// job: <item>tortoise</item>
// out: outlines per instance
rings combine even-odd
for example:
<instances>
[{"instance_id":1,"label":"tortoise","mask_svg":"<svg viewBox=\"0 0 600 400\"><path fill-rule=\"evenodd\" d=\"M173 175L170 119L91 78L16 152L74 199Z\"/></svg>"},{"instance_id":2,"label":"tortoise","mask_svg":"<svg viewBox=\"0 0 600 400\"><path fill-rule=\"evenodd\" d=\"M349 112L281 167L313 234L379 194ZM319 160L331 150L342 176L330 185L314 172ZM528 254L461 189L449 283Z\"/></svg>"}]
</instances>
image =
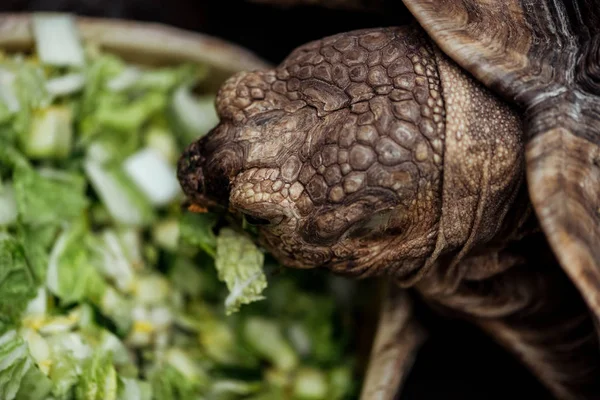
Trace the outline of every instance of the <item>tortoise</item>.
<instances>
[{"instance_id":1,"label":"tortoise","mask_svg":"<svg viewBox=\"0 0 600 400\"><path fill-rule=\"evenodd\" d=\"M285 266L293 268L323 268L358 279L375 276L389 284L362 393L361 399L393 399L400 391L405 377L427 335L414 312L415 295L438 312L473 323L514 355L559 399L600 399L599 319L600 315L600 0L510 0L499 2L480 0L402 0L414 19L408 25L352 30L297 46L276 68L236 73L221 86L216 101L220 124L185 150L178 164L178 179L190 202L210 209L226 211L258 227L260 243Z\"/></svg>"}]
</instances>

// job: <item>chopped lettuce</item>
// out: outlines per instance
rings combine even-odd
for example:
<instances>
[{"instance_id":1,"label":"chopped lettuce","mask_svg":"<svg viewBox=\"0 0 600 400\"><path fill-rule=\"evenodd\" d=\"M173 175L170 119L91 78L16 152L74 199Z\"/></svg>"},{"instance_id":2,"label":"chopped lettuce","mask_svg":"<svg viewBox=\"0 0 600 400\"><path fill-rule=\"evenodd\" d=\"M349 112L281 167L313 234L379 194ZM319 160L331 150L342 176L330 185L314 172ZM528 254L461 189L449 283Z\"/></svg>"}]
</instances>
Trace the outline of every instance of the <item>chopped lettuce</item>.
<instances>
[{"instance_id":1,"label":"chopped lettuce","mask_svg":"<svg viewBox=\"0 0 600 400\"><path fill-rule=\"evenodd\" d=\"M142 191L153 206L162 207L171 204L174 199L180 194L180 186L176 176L176 172L174 166L167 161L158 151L150 148L143 148L127 159L124 163L124 170L135 185Z\"/></svg>"},{"instance_id":2,"label":"chopped lettuce","mask_svg":"<svg viewBox=\"0 0 600 400\"><path fill-rule=\"evenodd\" d=\"M33 226L20 224L17 230L17 237L22 244L25 256L33 274L37 281L37 283L41 283L45 281L51 247L52 247L56 238L60 228L56 225L52 224L40 225Z\"/></svg>"},{"instance_id":3,"label":"chopped lettuce","mask_svg":"<svg viewBox=\"0 0 600 400\"><path fill-rule=\"evenodd\" d=\"M98 350L93 356L86 360L84 364L81 376L81 382L77 387L75 398L78 400L116 400L118 383L116 370L112 362L112 354Z\"/></svg>"},{"instance_id":4,"label":"chopped lettuce","mask_svg":"<svg viewBox=\"0 0 600 400\"><path fill-rule=\"evenodd\" d=\"M29 301L35 297L37 293L37 284L33 272L28 264L23 247L16 239L9 237L0 241L0 321L7 323L15 323L27 306Z\"/></svg>"},{"instance_id":5,"label":"chopped lettuce","mask_svg":"<svg viewBox=\"0 0 600 400\"><path fill-rule=\"evenodd\" d=\"M304 288L294 275L279 274L267 285L266 268L276 267L245 230L218 214L185 212L176 173L177 159L188 142L207 133L218 121L214 106L215 93L205 91L207 66L186 64L156 67L135 65L80 38L71 16L45 13L34 18L35 51L33 55L0 53L0 398L20 400L160 400L164 399L257 400L347 399L353 393L352 364L344 351L345 337L334 329L339 312L326 285L314 287L321 280L312 278Z\"/></svg>"},{"instance_id":6,"label":"chopped lettuce","mask_svg":"<svg viewBox=\"0 0 600 400\"><path fill-rule=\"evenodd\" d=\"M180 233L180 227L179 223L176 219L172 218L158 222L154 227L152 233L153 239L156 244L160 247L165 250L174 252L177 250L179 241Z\"/></svg>"},{"instance_id":7,"label":"chopped lettuce","mask_svg":"<svg viewBox=\"0 0 600 400\"><path fill-rule=\"evenodd\" d=\"M21 145L25 145L28 137L34 111L49 106L51 101L50 97L45 87L45 81L44 72L41 66L17 60L6 67L11 69L16 76L13 85L14 89L19 105L18 111L14 116L12 123L12 127L21 140Z\"/></svg>"},{"instance_id":8,"label":"chopped lettuce","mask_svg":"<svg viewBox=\"0 0 600 400\"><path fill-rule=\"evenodd\" d=\"M133 66L127 67L118 75L114 77L107 81L106 86L109 90L115 92L119 92L131 88L139 79L141 75L141 72L139 68Z\"/></svg>"},{"instance_id":9,"label":"chopped lettuce","mask_svg":"<svg viewBox=\"0 0 600 400\"><path fill-rule=\"evenodd\" d=\"M201 214L189 213L184 213L181 217L179 230L181 243L200 248L212 256L216 255L217 240L213 230L218 221L218 217L214 214L208 213Z\"/></svg>"},{"instance_id":10,"label":"chopped lettuce","mask_svg":"<svg viewBox=\"0 0 600 400\"><path fill-rule=\"evenodd\" d=\"M89 204L89 200L85 195L86 183L81 175L63 172L55 176L45 176L35 169L28 167L17 167L14 172L13 181L18 210L20 219L23 223L35 225L42 225L50 223L60 223L73 220L80 217Z\"/></svg>"},{"instance_id":11,"label":"chopped lettuce","mask_svg":"<svg viewBox=\"0 0 600 400\"><path fill-rule=\"evenodd\" d=\"M271 362L278 368L285 371L290 370L297 366L299 359L297 355L288 341L283 334L279 325L275 321L256 316L246 319L243 331L244 337L247 343L260 355Z\"/></svg>"},{"instance_id":12,"label":"chopped lettuce","mask_svg":"<svg viewBox=\"0 0 600 400\"><path fill-rule=\"evenodd\" d=\"M45 14L40 13L33 16L33 30L36 46L37 53L41 61L45 64L55 66L68 66L81 67L85 62L85 57L74 18L68 15L54 14L49 13Z\"/></svg>"},{"instance_id":13,"label":"chopped lettuce","mask_svg":"<svg viewBox=\"0 0 600 400\"><path fill-rule=\"evenodd\" d=\"M149 383L140 380L129 378L119 377L119 383L117 397L118 400L152 400L152 389Z\"/></svg>"},{"instance_id":14,"label":"chopped lettuce","mask_svg":"<svg viewBox=\"0 0 600 400\"><path fill-rule=\"evenodd\" d=\"M149 224L154 219L154 210L143 194L136 188L121 168L105 166L95 161L90 160L86 162L84 167L91 184L107 209L116 222L125 225L143 226Z\"/></svg>"},{"instance_id":15,"label":"chopped lettuce","mask_svg":"<svg viewBox=\"0 0 600 400\"><path fill-rule=\"evenodd\" d=\"M238 311L242 304L248 304L265 298L261 293L267 286L267 281L263 270L264 254L247 235L238 233L230 228L222 228L217 239L217 252L215 260L215 265L219 274L219 279L226 283L230 293L225 302L227 314Z\"/></svg>"},{"instance_id":16,"label":"chopped lettuce","mask_svg":"<svg viewBox=\"0 0 600 400\"><path fill-rule=\"evenodd\" d=\"M98 108L95 112L96 121L103 128L125 133L137 132L148 119L165 107L166 103L166 98L162 95L158 93L149 93L149 94L131 102L125 95L116 94L112 95L106 95L100 98Z\"/></svg>"},{"instance_id":17,"label":"chopped lettuce","mask_svg":"<svg viewBox=\"0 0 600 400\"><path fill-rule=\"evenodd\" d=\"M82 142L87 142L101 132L96 116L96 112L99 107L99 103L105 95L105 89L108 81L122 73L125 67L124 63L117 57L109 54L101 54L91 59L84 71L86 78L86 84L83 90L79 111L78 122L78 128Z\"/></svg>"},{"instance_id":18,"label":"chopped lettuce","mask_svg":"<svg viewBox=\"0 0 600 400\"><path fill-rule=\"evenodd\" d=\"M36 111L33 115L30 130L23 141L24 151L27 156L33 159L60 158L66 158L69 154L71 150L73 132L72 128L73 120L73 112L71 108L67 106L62 105L60 106L53 106Z\"/></svg>"},{"instance_id":19,"label":"chopped lettuce","mask_svg":"<svg viewBox=\"0 0 600 400\"><path fill-rule=\"evenodd\" d=\"M105 284L98 271L92 264L93 260L92 247L95 244L92 239L87 227L81 222L77 222L63 230L51 252L48 267L46 284L51 291L66 304L76 303L85 300L99 302L105 290Z\"/></svg>"},{"instance_id":20,"label":"chopped lettuce","mask_svg":"<svg viewBox=\"0 0 600 400\"><path fill-rule=\"evenodd\" d=\"M0 188L0 227L7 226L14 224L17 220L17 205L14 192L13 186L5 183Z\"/></svg>"},{"instance_id":21,"label":"chopped lettuce","mask_svg":"<svg viewBox=\"0 0 600 400\"><path fill-rule=\"evenodd\" d=\"M49 79L46 83L46 90L50 95L55 96L64 96L71 95L78 92L84 88L85 84L85 75L82 73L70 73L61 76Z\"/></svg>"},{"instance_id":22,"label":"chopped lettuce","mask_svg":"<svg viewBox=\"0 0 600 400\"><path fill-rule=\"evenodd\" d=\"M329 399L328 394L328 386L326 374L314 368L305 367L298 370L295 377L294 388L294 394L296 398L304 400L322 400Z\"/></svg>"},{"instance_id":23,"label":"chopped lettuce","mask_svg":"<svg viewBox=\"0 0 600 400\"><path fill-rule=\"evenodd\" d=\"M179 151L177 143L173 133L166 128L157 124L152 126L145 134L145 144L147 148L153 149L161 154L164 159L168 161L172 165L176 165L179 157Z\"/></svg>"},{"instance_id":24,"label":"chopped lettuce","mask_svg":"<svg viewBox=\"0 0 600 400\"><path fill-rule=\"evenodd\" d=\"M169 400L190 399L195 397L194 394L196 393L197 387L196 383L189 380L179 371L174 367L170 365L166 365L161 368L159 368L152 372L150 379L154 398L162 400Z\"/></svg>"},{"instance_id":25,"label":"chopped lettuce","mask_svg":"<svg viewBox=\"0 0 600 400\"><path fill-rule=\"evenodd\" d=\"M19 335L17 331L13 329L6 332L0 337L0 398L6 400L23 399L40 400L45 399L51 389L51 385L49 380L38 368L30 354L27 344Z\"/></svg>"},{"instance_id":26,"label":"chopped lettuce","mask_svg":"<svg viewBox=\"0 0 600 400\"><path fill-rule=\"evenodd\" d=\"M173 95L172 107L174 118L183 136L184 143L188 143L208 133L211 129L215 127L219 121L216 111L215 104L215 96L207 96L195 97L189 86L182 86L177 89Z\"/></svg>"},{"instance_id":27,"label":"chopped lettuce","mask_svg":"<svg viewBox=\"0 0 600 400\"><path fill-rule=\"evenodd\" d=\"M218 380L211 386L210 397L213 398L223 400L232 399L236 399L257 393L259 391L263 388L263 382L257 382L226 379L228 380Z\"/></svg>"},{"instance_id":28,"label":"chopped lettuce","mask_svg":"<svg viewBox=\"0 0 600 400\"><path fill-rule=\"evenodd\" d=\"M4 122L14 114L20 110L20 103L15 91L14 83L16 78L16 74L3 68L0 68L0 98L2 106L3 106L0 113L0 121Z\"/></svg>"},{"instance_id":29,"label":"chopped lettuce","mask_svg":"<svg viewBox=\"0 0 600 400\"><path fill-rule=\"evenodd\" d=\"M52 395L59 399L69 398L73 388L78 384L80 375L82 371L82 363L91 355L91 348L83 342L81 335L74 333L52 335L48 340L51 351L50 360L51 366L48 377L52 380L53 384Z\"/></svg>"}]
</instances>

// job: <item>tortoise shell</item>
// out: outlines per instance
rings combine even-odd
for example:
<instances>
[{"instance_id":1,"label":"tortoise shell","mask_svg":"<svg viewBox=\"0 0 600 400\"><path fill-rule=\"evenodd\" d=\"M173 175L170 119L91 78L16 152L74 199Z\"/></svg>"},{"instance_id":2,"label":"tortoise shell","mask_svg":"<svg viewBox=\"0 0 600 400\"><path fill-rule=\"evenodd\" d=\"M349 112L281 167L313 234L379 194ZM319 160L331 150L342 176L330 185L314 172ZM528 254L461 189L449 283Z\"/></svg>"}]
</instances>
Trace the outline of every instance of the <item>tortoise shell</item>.
<instances>
[{"instance_id":1,"label":"tortoise shell","mask_svg":"<svg viewBox=\"0 0 600 400\"><path fill-rule=\"evenodd\" d=\"M560 399L600 399L600 356L597 330L600 305L600 1L510 0L503 2L476 0L403 0L415 18L412 25L345 32L305 44L292 52L276 69L237 73L222 86L216 103L221 122L209 134L190 145L181 158L177 172L184 191L193 202L205 207L221 207L260 226L260 240L286 267L323 268L357 277L378 276L390 284L361 398L366 399L393 399L425 335L412 310L411 295L417 294L439 312L458 316L474 323L511 351Z\"/></svg>"}]
</instances>

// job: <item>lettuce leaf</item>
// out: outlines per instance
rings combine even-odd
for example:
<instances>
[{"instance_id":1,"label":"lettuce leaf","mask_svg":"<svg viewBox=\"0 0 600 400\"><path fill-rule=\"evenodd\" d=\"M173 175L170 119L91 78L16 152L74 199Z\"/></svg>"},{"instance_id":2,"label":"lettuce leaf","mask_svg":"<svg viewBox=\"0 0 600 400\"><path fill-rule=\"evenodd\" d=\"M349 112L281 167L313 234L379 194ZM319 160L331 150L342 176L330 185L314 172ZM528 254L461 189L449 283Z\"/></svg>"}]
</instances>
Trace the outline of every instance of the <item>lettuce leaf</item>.
<instances>
[{"instance_id":1,"label":"lettuce leaf","mask_svg":"<svg viewBox=\"0 0 600 400\"><path fill-rule=\"evenodd\" d=\"M118 396L118 400L152 400L152 389L149 383L135 379L119 377Z\"/></svg>"},{"instance_id":2,"label":"lettuce leaf","mask_svg":"<svg viewBox=\"0 0 600 400\"><path fill-rule=\"evenodd\" d=\"M19 110L14 119L12 124L15 131L21 139L21 145L28 139L28 134L31 124L33 111L49 105L50 101L50 97L45 88L45 75L41 66L28 62L18 62L11 66L16 74L16 78L14 84L14 89L18 99L20 106Z\"/></svg>"},{"instance_id":3,"label":"lettuce leaf","mask_svg":"<svg viewBox=\"0 0 600 400\"><path fill-rule=\"evenodd\" d=\"M89 202L85 195L86 184L84 178L80 175L72 173L63 172L53 175L44 176L38 171L29 167L16 167L13 178L15 193L20 219L23 223L35 225L42 225L50 223L59 224L81 217Z\"/></svg>"},{"instance_id":4,"label":"lettuce leaf","mask_svg":"<svg viewBox=\"0 0 600 400\"><path fill-rule=\"evenodd\" d=\"M270 362L282 371L289 371L296 367L300 360L293 348L285 337L280 326L272 319L256 316L248 318L244 323L243 330L243 335L245 340L257 354Z\"/></svg>"},{"instance_id":5,"label":"lettuce leaf","mask_svg":"<svg viewBox=\"0 0 600 400\"><path fill-rule=\"evenodd\" d=\"M194 382L190 381L181 373L177 369L170 365L166 365L151 372L150 381L152 388L153 398L157 400L169 400L190 399L197 398L197 388Z\"/></svg>"},{"instance_id":6,"label":"lettuce leaf","mask_svg":"<svg viewBox=\"0 0 600 400\"><path fill-rule=\"evenodd\" d=\"M36 226L34 227L29 225L19 224L17 228L17 237L22 244L25 256L37 283L41 283L45 282L50 250L56 238L58 231L58 227L52 224Z\"/></svg>"},{"instance_id":7,"label":"lettuce leaf","mask_svg":"<svg viewBox=\"0 0 600 400\"><path fill-rule=\"evenodd\" d=\"M69 332L51 336L48 341L51 351L52 366L50 370L49 377L53 383L52 393L55 398L60 399L71 399L73 388L78 384L80 375L82 371L82 362L90 357L92 350L87 344L85 344L81 335L74 332Z\"/></svg>"},{"instance_id":8,"label":"lettuce leaf","mask_svg":"<svg viewBox=\"0 0 600 400\"><path fill-rule=\"evenodd\" d=\"M112 166L105 166L98 162L90 160L86 162L84 168L92 186L113 219L119 224L129 226L144 226L150 224L155 219L155 211L144 195L139 191L121 168Z\"/></svg>"},{"instance_id":9,"label":"lettuce leaf","mask_svg":"<svg viewBox=\"0 0 600 400\"><path fill-rule=\"evenodd\" d=\"M50 382L37 367L33 359L29 353L27 344L18 334L15 329L5 332L0 338L0 398L4 400L22 399L33 400L40 400L46 397L50 390L51 386Z\"/></svg>"},{"instance_id":10,"label":"lettuce leaf","mask_svg":"<svg viewBox=\"0 0 600 400\"><path fill-rule=\"evenodd\" d=\"M59 297L65 305L91 299L95 304L99 303L106 289L106 284L98 271L93 264L93 250L94 242L84 223L78 221L63 231L57 240L50 255L46 284L52 293Z\"/></svg>"},{"instance_id":11,"label":"lettuce leaf","mask_svg":"<svg viewBox=\"0 0 600 400\"><path fill-rule=\"evenodd\" d=\"M85 362L81 376L81 380L76 389L76 400L116 400L118 387L117 374L112 361L112 354L108 352L104 352L100 350L95 352L93 356Z\"/></svg>"},{"instance_id":12,"label":"lettuce leaf","mask_svg":"<svg viewBox=\"0 0 600 400\"><path fill-rule=\"evenodd\" d=\"M190 246L200 248L213 257L217 256L216 255L217 240L213 230L217 223L218 217L216 214L208 213L201 214L197 213L185 212L181 217L180 221L179 234L181 242Z\"/></svg>"},{"instance_id":13,"label":"lettuce leaf","mask_svg":"<svg viewBox=\"0 0 600 400\"><path fill-rule=\"evenodd\" d=\"M215 265L220 280L225 282L230 293L225 301L226 313L229 315L240 310L241 305L265 299L261 293L267 286L267 281L263 270L264 262L264 254L247 235L239 233L228 227L221 229L217 238L217 251L215 259Z\"/></svg>"},{"instance_id":14,"label":"lettuce leaf","mask_svg":"<svg viewBox=\"0 0 600 400\"><path fill-rule=\"evenodd\" d=\"M37 284L33 273L27 262L23 248L19 242L12 236L0 241L0 320L7 324L13 323L17 322L23 312L26 308L29 301L36 297L37 291Z\"/></svg>"}]
</instances>

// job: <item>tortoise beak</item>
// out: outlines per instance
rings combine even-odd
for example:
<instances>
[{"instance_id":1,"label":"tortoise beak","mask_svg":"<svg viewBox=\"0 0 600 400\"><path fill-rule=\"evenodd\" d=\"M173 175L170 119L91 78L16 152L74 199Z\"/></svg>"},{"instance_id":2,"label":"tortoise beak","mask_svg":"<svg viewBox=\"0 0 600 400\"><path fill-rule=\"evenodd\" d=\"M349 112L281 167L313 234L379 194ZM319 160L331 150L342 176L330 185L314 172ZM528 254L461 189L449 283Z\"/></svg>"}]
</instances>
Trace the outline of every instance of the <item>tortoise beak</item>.
<instances>
[{"instance_id":1,"label":"tortoise beak","mask_svg":"<svg viewBox=\"0 0 600 400\"><path fill-rule=\"evenodd\" d=\"M242 163L240 151L230 142L221 140L222 136L221 131L227 127L219 125L205 136L190 144L183 152L178 162L177 169L177 178L184 193L187 197L193 211L198 212L212 210L221 212L226 211L229 205L230 184L232 179L239 171Z\"/></svg>"}]
</instances>

